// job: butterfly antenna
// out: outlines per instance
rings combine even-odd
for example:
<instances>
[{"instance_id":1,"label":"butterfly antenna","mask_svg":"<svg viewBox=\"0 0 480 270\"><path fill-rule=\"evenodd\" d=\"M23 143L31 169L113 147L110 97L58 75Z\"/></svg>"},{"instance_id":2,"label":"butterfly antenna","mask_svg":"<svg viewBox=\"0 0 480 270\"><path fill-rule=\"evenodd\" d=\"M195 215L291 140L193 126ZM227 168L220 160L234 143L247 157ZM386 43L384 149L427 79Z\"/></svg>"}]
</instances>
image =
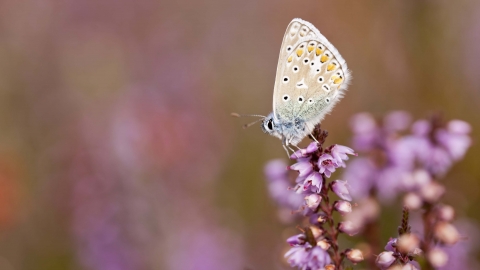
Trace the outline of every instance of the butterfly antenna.
<instances>
[{"instance_id":1,"label":"butterfly antenna","mask_svg":"<svg viewBox=\"0 0 480 270\"><path fill-rule=\"evenodd\" d=\"M260 118L262 119L259 119L255 121L248 124L243 125L243 129L245 129L259 122L260 121L264 120L264 118Z\"/></svg>"},{"instance_id":2,"label":"butterfly antenna","mask_svg":"<svg viewBox=\"0 0 480 270\"><path fill-rule=\"evenodd\" d=\"M264 118L267 116L260 115L256 115L250 114L252 115L241 114L235 113L231 113L231 116L236 117L259 117Z\"/></svg>"}]
</instances>

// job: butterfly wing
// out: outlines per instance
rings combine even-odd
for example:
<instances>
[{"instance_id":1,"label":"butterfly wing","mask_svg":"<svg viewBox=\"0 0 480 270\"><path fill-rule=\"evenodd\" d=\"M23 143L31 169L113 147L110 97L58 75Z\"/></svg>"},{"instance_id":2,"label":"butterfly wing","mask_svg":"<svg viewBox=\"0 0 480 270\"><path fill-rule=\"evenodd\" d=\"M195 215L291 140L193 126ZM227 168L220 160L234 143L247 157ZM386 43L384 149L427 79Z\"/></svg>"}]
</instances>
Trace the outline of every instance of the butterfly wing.
<instances>
[{"instance_id":1,"label":"butterfly wing","mask_svg":"<svg viewBox=\"0 0 480 270\"><path fill-rule=\"evenodd\" d=\"M281 48L275 84L273 105L275 117L284 121L293 121L296 117L300 117L312 126L317 125L334 106L342 96L347 87L350 78L350 74L345 61L331 43L310 23L299 19L294 19L287 28Z\"/></svg>"}]
</instances>

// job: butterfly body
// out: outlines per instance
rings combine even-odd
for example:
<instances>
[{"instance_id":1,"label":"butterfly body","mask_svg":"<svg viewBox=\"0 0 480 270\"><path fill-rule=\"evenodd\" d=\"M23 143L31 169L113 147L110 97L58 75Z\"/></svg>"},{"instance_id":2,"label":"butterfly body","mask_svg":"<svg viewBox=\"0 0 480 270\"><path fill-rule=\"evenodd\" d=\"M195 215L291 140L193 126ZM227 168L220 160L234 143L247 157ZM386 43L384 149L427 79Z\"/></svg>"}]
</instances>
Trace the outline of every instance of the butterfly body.
<instances>
[{"instance_id":1,"label":"butterfly body","mask_svg":"<svg viewBox=\"0 0 480 270\"><path fill-rule=\"evenodd\" d=\"M336 49L311 23L295 18L289 25L284 36L280 52L275 82L273 102L273 112L263 119L261 127L264 132L281 139L283 146L296 145L312 132L315 126L321 122L326 114L328 114L343 95L346 89L351 76L345 61Z\"/></svg>"}]
</instances>

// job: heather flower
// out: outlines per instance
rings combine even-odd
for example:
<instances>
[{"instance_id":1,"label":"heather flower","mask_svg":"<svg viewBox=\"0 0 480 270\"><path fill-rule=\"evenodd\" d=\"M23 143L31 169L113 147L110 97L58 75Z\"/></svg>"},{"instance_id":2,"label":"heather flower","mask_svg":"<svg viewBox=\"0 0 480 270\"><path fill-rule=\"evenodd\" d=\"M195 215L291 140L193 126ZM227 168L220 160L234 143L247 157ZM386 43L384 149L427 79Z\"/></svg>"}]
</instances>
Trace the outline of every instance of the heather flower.
<instances>
[{"instance_id":1,"label":"heather flower","mask_svg":"<svg viewBox=\"0 0 480 270\"><path fill-rule=\"evenodd\" d=\"M401 253L416 253L416 249L418 249L419 248L420 240L416 235L408 233L409 234L404 234L399 237L396 242L396 249Z\"/></svg>"},{"instance_id":2,"label":"heather flower","mask_svg":"<svg viewBox=\"0 0 480 270\"><path fill-rule=\"evenodd\" d=\"M300 208L303 203L304 198L299 194L295 193L290 190L291 184L288 178L287 172L287 166L285 162L281 160L275 160L268 162L264 169L264 172L268 181L267 182L269 192L271 197L281 206L286 208L290 210L296 210Z\"/></svg>"},{"instance_id":3,"label":"heather flower","mask_svg":"<svg viewBox=\"0 0 480 270\"><path fill-rule=\"evenodd\" d=\"M437 214L437 218L440 220L450 222L448 221L452 221L455 215L455 211L453 207L448 205L439 205L435 210Z\"/></svg>"},{"instance_id":4,"label":"heather flower","mask_svg":"<svg viewBox=\"0 0 480 270\"><path fill-rule=\"evenodd\" d=\"M355 159L350 162L348 167L343 176L343 180L347 181L350 187L350 193L353 198L357 200L369 197L373 190L377 191L378 196L383 202L391 202L399 192L403 190L402 179L407 175L407 171L399 166L389 165L378 166L375 161L368 158L361 157Z\"/></svg>"},{"instance_id":5,"label":"heather flower","mask_svg":"<svg viewBox=\"0 0 480 270\"><path fill-rule=\"evenodd\" d=\"M305 197L305 203L308 208L312 210L315 210L319 205L321 201L321 196L317 194L313 193L315 194L311 194Z\"/></svg>"},{"instance_id":6,"label":"heather flower","mask_svg":"<svg viewBox=\"0 0 480 270\"><path fill-rule=\"evenodd\" d=\"M315 152L318 150L318 143L316 142L312 142L304 149L300 149L295 152L289 157L292 159L297 159L301 157L305 158L306 157Z\"/></svg>"},{"instance_id":7,"label":"heather flower","mask_svg":"<svg viewBox=\"0 0 480 270\"><path fill-rule=\"evenodd\" d=\"M287 168L299 172L295 180L296 184L294 190L297 195L303 195L303 213L312 225L304 229L302 234L290 237L286 240L292 247L285 255L289 264L300 269L327 269L341 268L343 259L348 259L354 262L359 262L364 256L357 250L339 250L338 235L343 232L353 234L353 225L348 222L337 224L333 216L333 210L344 214L352 211L351 198L346 181L337 180L327 184L327 179L338 167L346 167L345 161L348 160L348 155L355 155L354 151L346 146L336 145L324 148L323 144L328 133L317 128L313 133L318 142L312 143L306 148L297 150L291 157L296 163ZM334 192L344 199L331 203L330 192ZM273 173L278 178L284 179L284 174L277 174Z\"/></svg>"},{"instance_id":8,"label":"heather flower","mask_svg":"<svg viewBox=\"0 0 480 270\"><path fill-rule=\"evenodd\" d=\"M394 256L393 255L394 252L390 251L384 251L378 255L375 262L377 266L383 270L383 269L387 269L389 267L396 261L396 257Z\"/></svg>"},{"instance_id":9,"label":"heather flower","mask_svg":"<svg viewBox=\"0 0 480 270\"><path fill-rule=\"evenodd\" d=\"M433 266L436 268L438 268L444 266L448 261L448 254L439 248L435 248L431 250L430 250L427 255L427 258L432 265Z\"/></svg>"},{"instance_id":10,"label":"heather flower","mask_svg":"<svg viewBox=\"0 0 480 270\"><path fill-rule=\"evenodd\" d=\"M292 236L287 239L287 244L288 242L291 246L295 246L304 245L306 242L306 238L304 234L300 234Z\"/></svg>"},{"instance_id":11,"label":"heather flower","mask_svg":"<svg viewBox=\"0 0 480 270\"><path fill-rule=\"evenodd\" d=\"M457 229L452 224L445 222L438 222L435 226L433 231L436 239L444 244L448 245L452 245L456 243L460 238L460 235Z\"/></svg>"},{"instance_id":12,"label":"heather flower","mask_svg":"<svg viewBox=\"0 0 480 270\"><path fill-rule=\"evenodd\" d=\"M403 201L403 205L407 207L408 209L413 210L417 210L421 208L423 204L423 201L421 197L415 193L411 192L412 193L407 193L404 197Z\"/></svg>"},{"instance_id":13,"label":"heather flower","mask_svg":"<svg viewBox=\"0 0 480 270\"><path fill-rule=\"evenodd\" d=\"M338 167L338 165L330 154L323 154L319 159L318 161L319 173L323 174L327 177L331 177L331 173L335 172L336 167Z\"/></svg>"},{"instance_id":14,"label":"heather flower","mask_svg":"<svg viewBox=\"0 0 480 270\"><path fill-rule=\"evenodd\" d=\"M303 177L308 175L312 172L313 168L313 166L308 160L302 159L300 161L294 164L289 167L292 170L294 170L299 172L299 177Z\"/></svg>"},{"instance_id":15,"label":"heather flower","mask_svg":"<svg viewBox=\"0 0 480 270\"><path fill-rule=\"evenodd\" d=\"M342 199L347 201L351 201L352 199L352 198L349 191L349 186L347 182L345 181L339 180L335 180L332 184L332 189L334 193Z\"/></svg>"},{"instance_id":16,"label":"heather flower","mask_svg":"<svg viewBox=\"0 0 480 270\"><path fill-rule=\"evenodd\" d=\"M352 212L352 207L351 203L350 203L346 201L339 200L334 203L334 209L340 213L340 214L344 215L348 213Z\"/></svg>"},{"instance_id":17,"label":"heather flower","mask_svg":"<svg viewBox=\"0 0 480 270\"><path fill-rule=\"evenodd\" d=\"M289 264L293 267L297 267L301 269L321 269L331 262L330 256L325 250L318 246L313 247L308 243L304 245L295 246L291 248L285 255Z\"/></svg>"},{"instance_id":18,"label":"heather flower","mask_svg":"<svg viewBox=\"0 0 480 270\"><path fill-rule=\"evenodd\" d=\"M462 220L454 224L462 234L468 236L467 238L459 241L454 245L450 246L444 246L440 248L445 251L448 257L448 260L444 266L437 268L442 270L457 269L480 269L480 266L476 259L475 253L479 246L479 233L477 224L476 224L471 221L467 220Z\"/></svg>"},{"instance_id":19,"label":"heather flower","mask_svg":"<svg viewBox=\"0 0 480 270\"><path fill-rule=\"evenodd\" d=\"M322 181L323 179L320 173L316 172L313 172L305 178L297 178L297 180L296 180L298 184L296 188L296 189L298 193L307 192L319 193L322 187L323 183Z\"/></svg>"},{"instance_id":20,"label":"heather flower","mask_svg":"<svg viewBox=\"0 0 480 270\"><path fill-rule=\"evenodd\" d=\"M359 231L359 227L355 225L352 221L348 220L345 221L341 222L340 221L338 228L341 232L345 233L350 236L352 236L358 233Z\"/></svg>"},{"instance_id":21,"label":"heather flower","mask_svg":"<svg viewBox=\"0 0 480 270\"><path fill-rule=\"evenodd\" d=\"M437 202L443 195L445 192L445 187L442 185L436 182L431 182L428 184L423 186L420 190L420 195L426 202L433 203Z\"/></svg>"},{"instance_id":22,"label":"heather flower","mask_svg":"<svg viewBox=\"0 0 480 270\"><path fill-rule=\"evenodd\" d=\"M347 259L351 261L351 262L355 264L360 262L364 260L363 254L360 250L356 249L350 249L345 252Z\"/></svg>"},{"instance_id":23,"label":"heather flower","mask_svg":"<svg viewBox=\"0 0 480 270\"><path fill-rule=\"evenodd\" d=\"M385 245L385 250L394 252L395 250L396 244L398 239L396 238L391 238L387 243L386 247Z\"/></svg>"},{"instance_id":24,"label":"heather flower","mask_svg":"<svg viewBox=\"0 0 480 270\"><path fill-rule=\"evenodd\" d=\"M375 199L370 198L366 198L356 203L356 207L351 212L344 216L344 221L350 221L353 225L354 223L357 230L363 230L364 226L376 220L380 212L380 207L378 203Z\"/></svg>"},{"instance_id":25,"label":"heather flower","mask_svg":"<svg viewBox=\"0 0 480 270\"><path fill-rule=\"evenodd\" d=\"M411 146L417 146L410 149L415 158L419 161L434 175L443 175L450 167L454 162L460 160L465 154L471 143L471 139L469 135L470 131L470 125L464 121L458 120L453 120L444 125L440 121L437 116L430 121L424 120L420 120L414 123L412 127L412 131L413 135L405 138Z\"/></svg>"},{"instance_id":26,"label":"heather flower","mask_svg":"<svg viewBox=\"0 0 480 270\"><path fill-rule=\"evenodd\" d=\"M348 160L349 159L348 155L356 155L356 153L351 148L344 146L335 144L330 150L331 156L333 157L334 161L337 166L345 167L344 161Z\"/></svg>"}]
</instances>

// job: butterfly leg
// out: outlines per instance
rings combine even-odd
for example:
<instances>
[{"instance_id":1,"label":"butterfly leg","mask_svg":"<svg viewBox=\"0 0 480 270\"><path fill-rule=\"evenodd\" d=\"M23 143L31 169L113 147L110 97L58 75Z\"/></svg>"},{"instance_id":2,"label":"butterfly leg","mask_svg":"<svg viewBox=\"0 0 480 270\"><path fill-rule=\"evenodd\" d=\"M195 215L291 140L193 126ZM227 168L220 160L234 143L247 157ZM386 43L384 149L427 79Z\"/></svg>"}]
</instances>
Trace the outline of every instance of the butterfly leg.
<instances>
[{"instance_id":1,"label":"butterfly leg","mask_svg":"<svg viewBox=\"0 0 480 270\"><path fill-rule=\"evenodd\" d=\"M288 151L287 150L287 148L295 154L296 158L300 158L299 157L295 152L296 151L289 146L292 145L298 148L299 150L298 146L291 144L290 143L287 139L284 138L283 140L283 144L284 148L287 152L289 154L289 159L290 157L290 155Z\"/></svg>"},{"instance_id":2,"label":"butterfly leg","mask_svg":"<svg viewBox=\"0 0 480 270\"><path fill-rule=\"evenodd\" d=\"M284 144L282 144L282 145L285 150L287 154L287 157L290 158L289 150L288 150L286 145Z\"/></svg>"},{"instance_id":3,"label":"butterfly leg","mask_svg":"<svg viewBox=\"0 0 480 270\"><path fill-rule=\"evenodd\" d=\"M315 135L314 137L312 133L310 133L311 139L312 137L314 141L318 144L320 144L315 137Z\"/></svg>"}]
</instances>

